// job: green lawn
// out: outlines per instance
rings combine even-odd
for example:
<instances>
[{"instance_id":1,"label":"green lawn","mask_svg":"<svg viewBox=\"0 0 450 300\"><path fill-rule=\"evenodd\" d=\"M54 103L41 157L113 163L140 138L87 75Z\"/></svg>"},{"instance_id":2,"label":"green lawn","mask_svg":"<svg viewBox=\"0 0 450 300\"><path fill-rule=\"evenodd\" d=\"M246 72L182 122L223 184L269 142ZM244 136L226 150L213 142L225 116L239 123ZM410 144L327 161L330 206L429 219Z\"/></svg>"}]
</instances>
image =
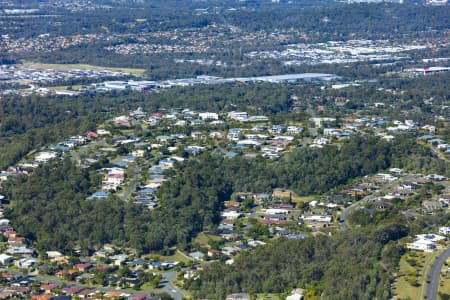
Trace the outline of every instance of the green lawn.
<instances>
[{"instance_id":1,"label":"green lawn","mask_svg":"<svg viewBox=\"0 0 450 300\"><path fill-rule=\"evenodd\" d=\"M210 239L216 241L220 241L221 239L221 237L216 235L211 235L203 233L199 233L194 240L194 243L198 243L201 247L206 247L208 246L208 242Z\"/></svg>"},{"instance_id":2,"label":"green lawn","mask_svg":"<svg viewBox=\"0 0 450 300\"><path fill-rule=\"evenodd\" d=\"M53 90L55 90L59 91L63 90L67 90L69 86L55 86L50 88ZM78 91L83 86L79 85L73 85L72 88L73 91Z\"/></svg>"},{"instance_id":3,"label":"green lawn","mask_svg":"<svg viewBox=\"0 0 450 300\"><path fill-rule=\"evenodd\" d=\"M447 262L449 263L447 266L444 264L440 278L440 283L438 292L444 294L446 294L450 296L450 270L448 270L449 265L450 267L450 258ZM440 300L440 298L438 295L438 300Z\"/></svg>"},{"instance_id":4,"label":"green lawn","mask_svg":"<svg viewBox=\"0 0 450 300\"><path fill-rule=\"evenodd\" d=\"M143 75L146 71L145 69L129 68L118 68L108 67L96 66L85 64L49 64L33 62L25 62L24 65L25 66L32 69L49 69L60 70L65 71L63 70L79 69L102 70L122 71L123 72L130 73L136 75Z\"/></svg>"},{"instance_id":5,"label":"green lawn","mask_svg":"<svg viewBox=\"0 0 450 300\"><path fill-rule=\"evenodd\" d=\"M178 261L187 263L191 260L184 255L177 250L178 251L175 251L173 255L169 256L159 256L160 260L163 261Z\"/></svg>"},{"instance_id":6,"label":"green lawn","mask_svg":"<svg viewBox=\"0 0 450 300\"><path fill-rule=\"evenodd\" d=\"M398 274L396 286L396 294L399 299L405 299L420 300L424 299L426 287L426 279L432 264L441 251L436 251L432 253L425 253L414 251L410 251L401 258L400 263L400 270ZM412 266L407 260L412 258L416 261L416 265ZM417 282L417 286L412 286L411 281L415 279ZM413 256L415 253L416 257Z\"/></svg>"}]
</instances>

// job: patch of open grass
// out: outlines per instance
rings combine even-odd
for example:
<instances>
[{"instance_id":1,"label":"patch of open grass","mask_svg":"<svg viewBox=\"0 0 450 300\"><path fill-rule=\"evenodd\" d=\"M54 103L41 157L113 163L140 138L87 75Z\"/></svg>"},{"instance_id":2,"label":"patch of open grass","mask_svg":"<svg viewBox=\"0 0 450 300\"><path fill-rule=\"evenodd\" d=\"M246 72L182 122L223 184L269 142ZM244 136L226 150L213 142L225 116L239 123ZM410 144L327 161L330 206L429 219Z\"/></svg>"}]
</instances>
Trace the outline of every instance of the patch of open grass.
<instances>
[{"instance_id":1,"label":"patch of open grass","mask_svg":"<svg viewBox=\"0 0 450 300\"><path fill-rule=\"evenodd\" d=\"M397 282L395 287L398 298L403 299L421 300L424 298L426 289L426 280L432 264L442 251L437 251L430 253L425 253L414 251L410 251L401 258L400 263L400 270L398 274Z\"/></svg>"},{"instance_id":2,"label":"patch of open grass","mask_svg":"<svg viewBox=\"0 0 450 300\"><path fill-rule=\"evenodd\" d=\"M159 259L162 261L177 261L187 263L191 261L189 258L178 250L176 251L175 251L173 255L167 256L159 256Z\"/></svg>"},{"instance_id":3,"label":"patch of open grass","mask_svg":"<svg viewBox=\"0 0 450 300\"><path fill-rule=\"evenodd\" d=\"M221 239L221 237L216 235L212 235L203 233L201 233L197 235L194 240L194 243L198 243L201 247L206 247L208 246L208 242L210 239L216 241L220 241Z\"/></svg>"},{"instance_id":4,"label":"patch of open grass","mask_svg":"<svg viewBox=\"0 0 450 300\"><path fill-rule=\"evenodd\" d=\"M273 198L278 199L287 200L291 199L291 201L297 204L297 206L305 202L309 202L315 199L316 197L315 195L305 196L300 196L293 191L288 189L282 189L278 188L274 190L273 194Z\"/></svg>"},{"instance_id":5,"label":"patch of open grass","mask_svg":"<svg viewBox=\"0 0 450 300\"><path fill-rule=\"evenodd\" d=\"M450 295L450 268L449 270L450 264L450 258L448 261L447 259L448 265L443 265L442 271L440 275L440 283L438 289L438 296L439 294L440 293ZM440 299L439 295L438 298L439 299Z\"/></svg>"},{"instance_id":6,"label":"patch of open grass","mask_svg":"<svg viewBox=\"0 0 450 300\"><path fill-rule=\"evenodd\" d=\"M70 87L68 86L53 86L55 87L50 87L50 89L57 90L66 90ZM79 89L83 86L79 85L74 85L72 87L71 85L73 91L81 90Z\"/></svg>"},{"instance_id":7,"label":"patch of open grass","mask_svg":"<svg viewBox=\"0 0 450 300\"><path fill-rule=\"evenodd\" d=\"M136 75L143 75L146 71L145 69L131 68L104 67L100 66L96 66L85 64L49 64L33 62L25 62L23 65L31 69L52 69L56 70L65 71L75 69L88 70L104 70L119 71L129 73Z\"/></svg>"}]
</instances>

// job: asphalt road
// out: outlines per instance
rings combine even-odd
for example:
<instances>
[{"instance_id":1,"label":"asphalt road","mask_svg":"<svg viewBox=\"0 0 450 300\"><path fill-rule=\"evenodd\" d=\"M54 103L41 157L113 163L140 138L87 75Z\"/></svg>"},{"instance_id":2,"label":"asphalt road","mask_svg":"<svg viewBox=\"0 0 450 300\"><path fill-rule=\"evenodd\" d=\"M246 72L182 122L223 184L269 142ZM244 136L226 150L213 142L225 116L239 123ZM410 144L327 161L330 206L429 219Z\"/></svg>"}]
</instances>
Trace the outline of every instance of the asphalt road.
<instances>
[{"instance_id":1,"label":"asphalt road","mask_svg":"<svg viewBox=\"0 0 450 300\"><path fill-rule=\"evenodd\" d=\"M184 295L181 290L177 287L173 285L172 280L173 282L176 278L177 273L175 271L172 271L161 274L163 275L162 283L163 285L163 291L169 294L176 300L182 300L184 296Z\"/></svg>"},{"instance_id":2,"label":"asphalt road","mask_svg":"<svg viewBox=\"0 0 450 300\"><path fill-rule=\"evenodd\" d=\"M428 283L426 288L426 292L425 299L430 300L436 300L437 298L438 289L439 285L440 274L443 264L450 256L450 248L447 248L435 261L432 266L428 277Z\"/></svg>"},{"instance_id":3,"label":"asphalt road","mask_svg":"<svg viewBox=\"0 0 450 300\"><path fill-rule=\"evenodd\" d=\"M128 179L129 181L133 181L133 183L127 189L120 198L124 201L128 199L131 194L135 191L138 183L138 177L140 173L141 169L141 167L140 166L136 166L134 171L133 174L132 178Z\"/></svg>"}]
</instances>

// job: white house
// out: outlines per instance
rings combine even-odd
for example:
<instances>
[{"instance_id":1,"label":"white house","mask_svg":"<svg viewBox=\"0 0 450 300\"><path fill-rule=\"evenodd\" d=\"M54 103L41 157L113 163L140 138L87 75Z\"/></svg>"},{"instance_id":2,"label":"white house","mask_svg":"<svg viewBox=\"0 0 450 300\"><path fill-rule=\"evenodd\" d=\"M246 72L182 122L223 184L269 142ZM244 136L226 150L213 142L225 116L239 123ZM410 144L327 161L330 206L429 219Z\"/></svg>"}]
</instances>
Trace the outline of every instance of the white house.
<instances>
[{"instance_id":1,"label":"white house","mask_svg":"<svg viewBox=\"0 0 450 300\"><path fill-rule=\"evenodd\" d=\"M13 257L9 255L5 254L1 253L3 254L0 254L0 262L3 266L4 265L13 261Z\"/></svg>"},{"instance_id":2,"label":"white house","mask_svg":"<svg viewBox=\"0 0 450 300\"><path fill-rule=\"evenodd\" d=\"M199 118L203 120L218 120L218 114L216 113L206 112L202 112L204 113L199 113Z\"/></svg>"},{"instance_id":3,"label":"white house","mask_svg":"<svg viewBox=\"0 0 450 300\"><path fill-rule=\"evenodd\" d=\"M387 181L389 182L394 181L398 179L397 177L393 176L390 174L383 173L379 173L375 175L375 179L378 180L383 181Z\"/></svg>"},{"instance_id":4,"label":"white house","mask_svg":"<svg viewBox=\"0 0 450 300\"><path fill-rule=\"evenodd\" d=\"M288 126L286 132L290 134L298 134L302 132L303 132L303 128L302 127L292 126Z\"/></svg>"},{"instance_id":5,"label":"white house","mask_svg":"<svg viewBox=\"0 0 450 300\"><path fill-rule=\"evenodd\" d=\"M58 153L57 152L47 151L43 151L45 152L41 152L36 155L35 160L37 162L46 163L53 160L58 157Z\"/></svg>"},{"instance_id":6,"label":"white house","mask_svg":"<svg viewBox=\"0 0 450 300\"><path fill-rule=\"evenodd\" d=\"M221 213L221 216L226 219L229 219L230 220L239 218L241 215L239 212L234 211L225 211Z\"/></svg>"},{"instance_id":7,"label":"white house","mask_svg":"<svg viewBox=\"0 0 450 300\"><path fill-rule=\"evenodd\" d=\"M110 135L111 135L111 132L102 128L98 128L100 129L97 129L97 133L99 136Z\"/></svg>"},{"instance_id":8,"label":"white house","mask_svg":"<svg viewBox=\"0 0 450 300\"><path fill-rule=\"evenodd\" d=\"M239 112L233 111L228 113L228 117L234 120L240 121L244 121L248 119L248 113L246 112Z\"/></svg>"},{"instance_id":9,"label":"white house","mask_svg":"<svg viewBox=\"0 0 450 300\"><path fill-rule=\"evenodd\" d=\"M51 260L53 259L57 259L63 256L63 254L61 252L57 251L47 251L46 253L48 258Z\"/></svg>"},{"instance_id":10,"label":"white house","mask_svg":"<svg viewBox=\"0 0 450 300\"><path fill-rule=\"evenodd\" d=\"M136 150L135 150L132 152L132 156L137 157L144 157L145 151L142 149L138 149Z\"/></svg>"},{"instance_id":11,"label":"white house","mask_svg":"<svg viewBox=\"0 0 450 300\"><path fill-rule=\"evenodd\" d=\"M310 215L312 216L308 216L301 218L306 222L315 222L326 223L330 223L332 222L332 218L331 216L319 215Z\"/></svg>"},{"instance_id":12,"label":"white house","mask_svg":"<svg viewBox=\"0 0 450 300\"><path fill-rule=\"evenodd\" d=\"M419 240L421 239L414 241L413 243L409 243L407 244L407 248L413 250L417 250L427 252L433 252L436 248L436 246L434 242L429 241L425 240Z\"/></svg>"},{"instance_id":13,"label":"white house","mask_svg":"<svg viewBox=\"0 0 450 300\"><path fill-rule=\"evenodd\" d=\"M304 290L302 289L297 288L297 289L292 290L291 294L284 299L287 300L303 300L304 298L303 293L304 295Z\"/></svg>"},{"instance_id":14,"label":"white house","mask_svg":"<svg viewBox=\"0 0 450 300\"><path fill-rule=\"evenodd\" d=\"M324 138L317 138L313 140L313 143L319 145L327 145L331 143L332 142L328 139Z\"/></svg>"},{"instance_id":15,"label":"white house","mask_svg":"<svg viewBox=\"0 0 450 300\"><path fill-rule=\"evenodd\" d=\"M446 235L450 235L450 226L448 227L440 227L438 233L441 234Z\"/></svg>"}]
</instances>

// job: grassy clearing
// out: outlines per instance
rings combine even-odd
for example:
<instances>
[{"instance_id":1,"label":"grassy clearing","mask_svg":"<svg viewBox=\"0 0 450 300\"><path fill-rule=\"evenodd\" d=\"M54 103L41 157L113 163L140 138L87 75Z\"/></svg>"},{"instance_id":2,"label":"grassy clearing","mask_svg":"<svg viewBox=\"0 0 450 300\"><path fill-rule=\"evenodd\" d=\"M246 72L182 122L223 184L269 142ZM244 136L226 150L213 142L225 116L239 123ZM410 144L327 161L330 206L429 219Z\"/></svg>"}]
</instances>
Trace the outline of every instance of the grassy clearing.
<instances>
[{"instance_id":1,"label":"grassy clearing","mask_svg":"<svg viewBox=\"0 0 450 300\"><path fill-rule=\"evenodd\" d=\"M61 91L64 90L66 90L70 87L68 86L57 86L53 87L50 87L50 89ZM82 86L80 85L75 85L71 86L72 88L72 90L76 91L80 90Z\"/></svg>"},{"instance_id":2,"label":"grassy clearing","mask_svg":"<svg viewBox=\"0 0 450 300\"><path fill-rule=\"evenodd\" d=\"M408 253L401 258L400 263L400 269L396 286L396 293L400 299L404 299L402 298L409 299L407 298L414 299L419 299L418 296L422 287L420 286L412 286L408 281L408 280L414 272L419 271L415 267L411 266L407 261Z\"/></svg>"},{"instance_id":3,"label":"grassy clearing","mask_svg":"<svg viewBox=\"0 0 450 300\"><path fill-rule=\"evenodd\" d=\"M410 251L401 258L400 263L400 270L398 274L397 283L395 288L398 298L403 299L421 300L424 299L426 288L426 279L432 264L442 251L436 251L432 253L423 253L414 251Z\"/></svg>"},{"instance_id":4,"label":"grassy clearing","mask_svg":"<svg viewBox=\"0 0 450 300\"><path fill-rule=\"evenodd\" d=\"M198 243L201 247L206 247L208 246L208 242L210 239L214 241L220 241L221 239L221 237L216 235L211 235L203 233L199 233L194 240L194 243Z\"/></svg>"},{"instance_id":5,"label":"grassy clearing","mask_svg":"<svg viewBox=\"0 0 450 300\"><path fill-rule=\"evenodd\" d=\"M145 69L129 68L122 68L108 67L96 66L85 64L50 64L31 62L26 62L22 65L31 69L52 69L56 70L65 71L74 69L89 70L105 70L118 71L130 73L136 75L143 75L146 71Z\"/></svg>"},{"instance_id":6,"label":"grassy clearing","mask_svg":"<svg viewBox=\"0 0 450 300\"><path fill-rule=\"evenodd\" d=\"M159 259L162 261L177 261L187 263L191 261L184 255L178 251L175 251L173 255L169 256L159 256Z\"/></svg>"},{"instance_id":7,"label":"grassy clearing","mask_svg":"<svg viewBox=\"0 0 450 300\"><path fill-rule=\"evenodd\" d=\"M317 196L315 195L311 195L309 196L294 196L292 197L292 201L298 205L296 206L302 205L300 204L310 202L317 198Z\"/></svg>"},{"instance_id":8,"label":"grassy clearing","mask_svg":"<svg viewBox=\"0 0 450 300\"><path fill-rule=\"evenodd\" d=\"M294 191L287 189L275 189L273 193L273 197L276 199L288 200L291 199L291 201L297 205L297 207L301 205L302 203L309 202L313 200L317 197L316 195L302 196L297 195Z\"/></svg>"},{"instance_id":9,"label":"grassy clearing","mask_svg":"<svg viewBox=\"0 0 450 300\"><path fill-rule=\"evenodd\" d=\"M440 284L438 289L438 293L445 294L450 296L450 270L448 269L450 266L450 259L448 260L447 261L447 265L444 264L440 277ZM442 298L438 296L438 300L439 300Z\"/></svg>"}]
</instances>

